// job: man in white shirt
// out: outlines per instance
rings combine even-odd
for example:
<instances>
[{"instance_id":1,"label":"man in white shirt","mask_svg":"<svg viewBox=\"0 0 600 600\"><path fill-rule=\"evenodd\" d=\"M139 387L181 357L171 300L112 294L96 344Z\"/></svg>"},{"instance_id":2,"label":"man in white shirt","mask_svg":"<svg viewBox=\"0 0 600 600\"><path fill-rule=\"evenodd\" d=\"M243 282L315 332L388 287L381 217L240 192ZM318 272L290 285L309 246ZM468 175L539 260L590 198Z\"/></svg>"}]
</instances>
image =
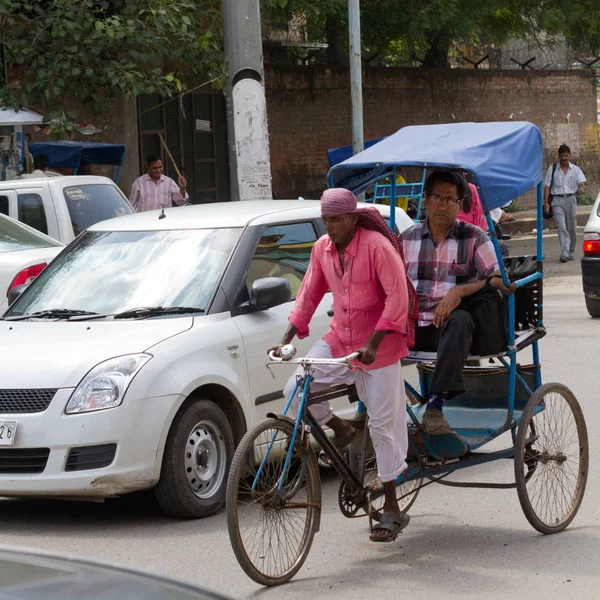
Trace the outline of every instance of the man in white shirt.
<instances>
[{"instance_id":1,"label":"man in white shirt","mask_svg":"<svg viewBox=\"0 0 600 600\"><path fill-rule=\"evenodd\" d=\"M49 169L49 160L48 156L39 154L33 159L33 171L30 173L24 173L19 176L20 179L29 179L53 177L60 177L62 174Z\"/></svg>"},{"instance_id":2,"label":"man in white shirt","mask_svg":"<svg viewBox=\"0 0 600 600\"><path fill-rule=\"evenodd\" d=\"M550 207L550 195L554 218L557 228L561 251L560 262L565 263L570 260L574 260L574 255L576 240L576 211L577 203L576 194L583 194L586 180L584 173L579 167L571 163L571 151L567 145L563 144L558 148L559 163L550 166L547 171L545 180L544 199L546 210Z\"/></svg>"},{"instance_id":3,"label":"man in white shirt","mask_svg":"<svg viewBox=\"0 0 600 600\"><path fill-rule=\"evenodd\" d=\"M189 198L186 190L187 182L183 176L179 176L178 183L163 174L163 166L161 158L151 153L146 160L148 172L134 181L130 197L130 203L136 212L141 212L171 207L175 205L184 205Z\"/></svg>"}]
</instances>

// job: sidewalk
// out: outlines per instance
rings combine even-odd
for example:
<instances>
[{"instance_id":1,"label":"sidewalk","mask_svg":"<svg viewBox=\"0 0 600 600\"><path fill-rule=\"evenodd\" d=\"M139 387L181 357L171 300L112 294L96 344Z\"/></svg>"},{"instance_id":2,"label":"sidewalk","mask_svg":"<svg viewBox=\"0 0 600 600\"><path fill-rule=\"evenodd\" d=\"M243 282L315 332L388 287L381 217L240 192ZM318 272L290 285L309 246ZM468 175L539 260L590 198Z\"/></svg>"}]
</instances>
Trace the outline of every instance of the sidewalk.
<instances>
[{"instance_id":1,"label":"sidewalk","mask_svg":"<svg viewBox=\"0 0 600 600\"><path fill-rule=\"evenodd\" d=\"M503 223L502 228L503 233L512 234L512 235L529 233L537 228L537 218L535 209L515 212L516 213L509 213L517 219L515 221ZM581 206L577 206L577 222L578 226L584 226L587 222L588 218L593 206L589 205ZM555 221L552 219L543 221L544 229L556 229Z\"/></svg>"}]
</instances>

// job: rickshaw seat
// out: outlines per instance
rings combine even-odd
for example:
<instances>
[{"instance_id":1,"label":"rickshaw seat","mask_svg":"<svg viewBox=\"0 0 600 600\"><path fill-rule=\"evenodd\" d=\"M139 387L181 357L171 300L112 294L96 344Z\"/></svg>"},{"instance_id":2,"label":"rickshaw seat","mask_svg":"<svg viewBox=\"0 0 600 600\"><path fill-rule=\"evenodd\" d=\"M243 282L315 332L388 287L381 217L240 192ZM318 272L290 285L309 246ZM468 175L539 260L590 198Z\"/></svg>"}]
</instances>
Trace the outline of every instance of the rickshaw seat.
<instances>
[{"instance_id":1,"label":"rickshaw seat","mask_svg":"<svg viewBox=\"0 0 600 600\"><path fill-rule=\"evenodd\" d=\"M542 338L547 333L543 327L537 327L522 331L515 332L515 349L520 350L526 347L532 343ZM416 362L435 362L437 359L437 352L410 351L408 357L401 362L404 364L412 364ZM470 355L467 360L481 360L501 357L506 356L508 349L504 352L496 354L483 356L475 355Z\"/></svg>"}]
</instances>

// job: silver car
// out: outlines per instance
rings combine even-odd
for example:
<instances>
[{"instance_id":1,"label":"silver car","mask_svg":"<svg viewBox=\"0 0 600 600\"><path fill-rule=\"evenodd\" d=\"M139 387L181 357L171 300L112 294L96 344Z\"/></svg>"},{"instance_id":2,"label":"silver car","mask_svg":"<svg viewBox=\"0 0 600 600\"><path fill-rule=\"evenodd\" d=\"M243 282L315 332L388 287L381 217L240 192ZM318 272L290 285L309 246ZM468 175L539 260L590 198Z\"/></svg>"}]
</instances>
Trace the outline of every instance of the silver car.
<instances>
[{"instance_id":1,"label":"silver car","mask_svg":"<svg viewBox=\"0 0 600 600\"><path fill-rule=\"evenodd\" d=\"M63 248L64 244L34 229L7 216L0 214L0 315L4 313L8 307L7 297L10 290L20 285L30 283Z\"/></svg>"}]
</instances>

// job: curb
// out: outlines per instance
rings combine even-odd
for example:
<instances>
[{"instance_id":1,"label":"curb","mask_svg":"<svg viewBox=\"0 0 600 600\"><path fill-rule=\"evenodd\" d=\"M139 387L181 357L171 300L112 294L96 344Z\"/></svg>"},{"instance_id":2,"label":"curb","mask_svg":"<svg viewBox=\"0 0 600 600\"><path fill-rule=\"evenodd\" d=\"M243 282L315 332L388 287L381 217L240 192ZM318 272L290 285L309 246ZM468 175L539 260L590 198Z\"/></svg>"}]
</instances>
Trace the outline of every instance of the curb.
<instances>
[{"instance_id":1,"label":"curb","mask_svg":"<svg viewBox=\"0 0 600 600\"><path fill-rule=\"evenodd\" d=\"M534 216L530 218L517 218L515 221L502 224L502 232L513 235L518 234L522 234L531 232L535 229L537 229L537 220ZM585 226L589 217L589 213L577 213L577 225L581 227ZM543 219L543 225L544 229L556 230L556 225L554 219Z\"/></svg>"}]
</instances>

